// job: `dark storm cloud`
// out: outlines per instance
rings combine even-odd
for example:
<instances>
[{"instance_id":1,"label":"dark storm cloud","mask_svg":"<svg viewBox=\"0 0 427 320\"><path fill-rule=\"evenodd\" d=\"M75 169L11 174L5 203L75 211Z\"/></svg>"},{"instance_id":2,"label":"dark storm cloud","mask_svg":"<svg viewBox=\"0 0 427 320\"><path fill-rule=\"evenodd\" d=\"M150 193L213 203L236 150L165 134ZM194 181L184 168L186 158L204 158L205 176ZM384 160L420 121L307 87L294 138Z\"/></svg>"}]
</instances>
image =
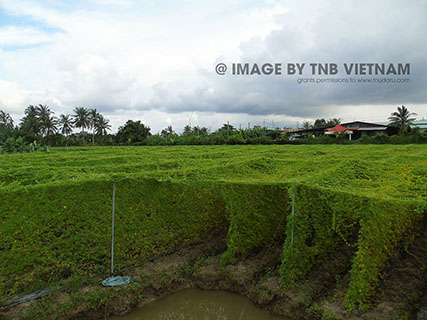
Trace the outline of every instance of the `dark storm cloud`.
<instances>
[{"instance_id":1,"label":"dark storm cloud","mask_svg":"<svg viewBox=\"0 0 427 320\"><path fill-rule=\"evenodd\" d=\"M426 2L422 1L335 1L319 2L314 8L311 1L288 2L289 12L276 17L280 29L272 31L265 39L254 38L239 45L242 52L239 62L221 58L212 65L224 61L230 68L231 62L260 63L337 63L340 67L340 75L328 77L348 78L342 67L342 63L411 63L410 83L367 83L297 84L297 77L284 74L280 76L232 76L229 69L226 76L217 75L213 70L199 70L203 81L194 91L180 94L173 102L167 99L159 98L159 106L166 111L207 111L231 113L266 114L281 114L302 117L315 117L324 114L324 110L330 106L391 104L414 103L422 104L427 102L426 80L427 66L427 46L425 42L427 26ZM384 78L384 76L358 76L362 78Z\"/></svg>"}]
</instances>

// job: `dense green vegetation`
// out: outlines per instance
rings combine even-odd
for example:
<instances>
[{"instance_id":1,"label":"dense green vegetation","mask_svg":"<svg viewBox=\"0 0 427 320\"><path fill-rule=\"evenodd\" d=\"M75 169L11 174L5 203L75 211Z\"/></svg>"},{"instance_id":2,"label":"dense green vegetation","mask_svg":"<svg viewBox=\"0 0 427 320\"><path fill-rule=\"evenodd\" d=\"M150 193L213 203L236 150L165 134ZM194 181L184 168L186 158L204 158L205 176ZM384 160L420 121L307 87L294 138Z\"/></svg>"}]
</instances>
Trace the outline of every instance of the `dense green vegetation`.
<instances>
[{"instance_id":1,"label":"dense green vegetation","mask_svg":"<svg viewBox=\"0 0 427 320\"><path fill-rule=\"evenodd\" d=\"M294 285L339 246L345 245L355 248L346 303L349 308L365 305L372 298L387 262L392 259L399 245L411 239L411 231L426 213L427 177L427 147L423 145L368 145L288 146L272 146L93 147L53 148L50 153L9 154L0 156L0 289L2 302L13 294L31 291L73 276L87 277L107 274L109 263L112 182L116 182L116 237L117 269L132 265L154 254L167 251L179 245L193 243L228 229L228 249L223 255L224 263L229 263L255 249L266 247L274 241L284 242L281 278L284 289ZM295 216L290 215L291 196L295 193Z\"/></svg>"},{"instance_id":2,"label":"dense green vegetation","mask_svg":"<svg viewBox=\"0 0 427 320\"><path fill-rule=\"evenodd\" d=\"M185 125L182 134L177 134L170 125L159 133L152 135L151 128L140 121L128 120L124 125L120 126L116 134L110 134L111 126L108 119L96 110L82 107L75 108L73 116L61 114L58 119L47 105L30 106L25 109L25 115L18 126L7 112L0 110L0 153L31 152L39 150L48 151L50 146L84 146L88 144L108 146L117 145L143 145L152 146L195 145L231 145L280 144L418 144L427 143L427 132L423 132L417 127L413 127L415 118L410 118L415 113L410 113L407 108L403 106L398 108L398 112L393 112L389 118L390 125L394 130L372 136L365 135L360 139L350 141L345 133L326 136L322 133L317 137L313 137L312 133L306 132L297 140L292 132L286 132L280 128L270 129L266 127L255 126L251 128L242 128L238 129L228 123L212 132L205 127ZM333 127L341 122L341 119L332 119L326 120L322 118L317 120L312 124L306 121L302 124L304 129L322 128ZM81 129L80 133L73 133L74 129Z\"/></svg>"}]
</instances>

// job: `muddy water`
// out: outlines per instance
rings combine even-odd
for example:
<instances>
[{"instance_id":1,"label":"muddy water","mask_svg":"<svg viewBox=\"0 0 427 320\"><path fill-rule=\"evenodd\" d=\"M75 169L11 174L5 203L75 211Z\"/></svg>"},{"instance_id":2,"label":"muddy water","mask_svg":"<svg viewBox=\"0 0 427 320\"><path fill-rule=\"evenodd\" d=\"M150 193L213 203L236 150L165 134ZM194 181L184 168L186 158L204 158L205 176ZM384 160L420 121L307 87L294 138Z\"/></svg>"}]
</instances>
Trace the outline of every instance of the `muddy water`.
<instances>
[{"instance_id":1,"label":"muddy water","mask_svg":"<svg viewBox=\"0 0 427 320\"><path fill-rule=\"evenodd\" d=\"M184 290L144 306L122 317L114 316L107 318L111 320L173 320L177 319L181 320L241 320L280 320L285 318L271 315L268 311L262 310L242 296L223 291Z\"/></svg>"}]
</instances>

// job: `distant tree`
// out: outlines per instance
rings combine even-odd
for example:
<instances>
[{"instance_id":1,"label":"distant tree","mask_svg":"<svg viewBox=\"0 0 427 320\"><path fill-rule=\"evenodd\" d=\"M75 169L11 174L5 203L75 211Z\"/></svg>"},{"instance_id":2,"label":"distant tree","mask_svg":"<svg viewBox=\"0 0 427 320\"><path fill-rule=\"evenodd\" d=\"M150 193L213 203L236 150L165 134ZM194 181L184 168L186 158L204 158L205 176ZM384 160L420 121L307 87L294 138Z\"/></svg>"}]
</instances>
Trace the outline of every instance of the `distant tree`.
<instances>
[{"instance_id":1,"label":"distant tree","mask_svg":"<svg viewBox=\"0 0 427 320\"><path fill-rule=\"evenodd\" d=\"M387 119L390 121L389 124L390 126L399 127L399 134L407 134L409 126L412 125L414 120L417 120L414 118L409 118L414 115L415 117L416 113L410 113L407 108L403 105L401 106L403 107L398 107L398 111L396 112L391 113L391 116Z\"/></svg>"},{"instance_id":2,"label":"distant tree","mask_svg":"<svg viewBox=\"0 0 427 320\"><path fill-rule=\"evenodd\" d=\"M186 125L184 128L183 133L184 136L187 136L192 134L192 132L193 134L192 129L190 125Z\"/></svg>"},{"instance_id":3,"label":"distant tree","mask_svg":"<svg viewBox=\"0 0 427 320\"><path fill-rule=\"evenodd\" d=\"M255 125L253 129L247 129L243 130L243 136L246 138L257 138L261 137L266 136L267 132L268 131L264 128L259 127Z\"/></svg>"},{"instance_id":4,"label":"distant tree","mask_svg":"<svg viewBox=\"0 0 427 320\"><path fill-rule=\"evenodd\" d=\"M332 118L334 119L330 119L326 122L326 126L335 126L341 123L341 119L339 118Z\"/></svg>"},{"instance_id":5,"label":"distant tree","mask_svg":"<svg viewBox=\"0 0 427 320\"><path fill-rule=\"evenodd\" d=\"M3 112L5 111L0 110L0 142L5 141L9 138L14 128L14 123L12 118L9 113Z\"/></svg>"},{"instance_id":6,"label":"distant tree","mask_svg":"<svg viewBox=\"0 0 427 320\"><path fill-rule=\"evenodd\" d=\"M105 118L102 114L98 113L97 118L97 120L95 124L95 130L96 134L101 135L99 136L107 135L107 130L111 130L111 126L109 123L109 119Z\"/></svg>"},{"instance_id":7,"label":"distant tree","mask_svg":"<svg viewBox=\"0 0 427 320\"><path fill-rule=\"evenodd\" d=\"M193 128L192 131L194 135L199 135L197 136L203 135L207 135L208 133L208 129L205 127L201 127L197 126Z\"/></svg>"},{"instance_id":8,"label":"distant tree","mask_svg":"<svg viewBox=\"0 0 427 320\"><path fill-rule=\"evenodd\" d=\"M341 143L342 143L348 139L348 137L347 130L342 130L340 131L335 131L335 136L338 142Z\"/></svg>"},{"instance_id":9,"label":"distant tree","mask_svg":"<svg viewBox=\"0 0 427 320\"><path fill-rule=\"evenodd\" d=\"M89 129L92 129L92 145L94 145L95 139L95 133L97 125L99 114L96 109L96 108L89 110Z\"/></svg>"},{"instance_id":10,"label":"distant tree","mask_svg":"<svg viewBox=\"0 0 427 320\"><path fill-rule=\"evenodd\" d=\"M5 111L0 110L0 126L9 127L13 130L14 124L13 120L9 113L3 112Z\"/></svg>"},{"instance_id":11,"label":"distant tree","mask_svg":"<svg viewBox=\"0 0 427 320\"><path fill-rule=\"evenodd\" d=\"M150 135L151 135L149 127L144 125L141 121L136 121L128 120L124 126L119 127L116 137L119 143L130 143L141 142Z\"/></svg>"},{"instance_id":12,"label":"distant tree","mask_svg":"<svg viewBox=\"0 0 427 320\"><path fill-rule=\"evenodd\" d=\"M85 140L84 141L85 132L84 130L90 127L90 116L89 111L87 108L81 107L77 107L74 109L73 122L75 127L81 129L83 134L83 145Z\"/></svg>"},{"instance_id":13,"label":"distant tree","mask_svg":"<svg viewBox=\"0 0 427 320\"><path fill-rule=\"evenodd\" d=\"M174 133L172 126L168 126L168 127L164 129L161 131L161 135L164 137L172 136Z\"/></svg>"},{"instance_id":14,"label":"distant tree","mask_svg":"<svg viewBox=\"0 0 427 320\"><path fill-rule=\"evenodd\" d=\"M59 120L58 119L58 123L60 126L60 130L63 135L65 135L66 139L66 145L68 148L68 136L72 133L73 129L73 121L71 115L67 115L61 114Z\"/></svg>"},{"instance_id":15,"label":"distant tree","mask_svg":"<svg viewBox=\"0 0 427 320\"><path fill-rule=\"evenodd\" d=\"M322 118L323 119L316 119L313 125L313 128L318 128L327 126L326 120Z\"/></svg>"},{"instance_id":16,"label":"distant tree","mask_svg":"<svg viewBox=\"0 0 427 320\"><path fill-rule=\"evenodd\" d=\"M57 128L58 121L56 117L53 116L54 112L50 110L50 108L46 105L42 105L40 104L37 108L37 114L42 135L47 136L58 131Z\"/></svg>"},{"instance_id":17,"label":"distant tree","mask_svg":"<svg viewBox=\"0 0 427 320\"><path fill-rule=\"evenodd\" d=\"M199 126L195 126L194 128L193 126L192 132L194 135L198 135L199 137L200 133L200 128Z\"/></svg>"},{"instance_id":18,"label":"distant tree","mask_svg":"<svg viewBox=\"0 0 427 320\"><path fill-rule=\"evenodd\" d=\"M208 135L209 131L208 133L208 128L206 127L203 127L199 128L200 135Z\"/></svg>"},{"instance_id":19,"label":"distant tree","mask_svg":"<svg viewBox=\"0 0 427 320\"><path fill-rule=\"evenodd\" d=\"M217 130L217 134L221 135L228 136L233 134L235 129L232 125L228 124L223 124L223 126Z\"/></svg>"},{"instance_id":20,"label":"distant tree","mask_svg":"<svg viewBox=\"0 0 427 320\"><path fill-rule=\"evenodd\" d=\"M72 132L74 127L73 124L73 120L71 116L71 115L66 114L68 115L61 114L58 122L60 126L60 132L66 136L70 135Z\"/></svg>"},{"instance_id":21,"label":"distant tree","mask_svg":"<svg viewBox=\"0 0 427 320\"><path fill-rule=\"evenodd\" d=\"M341 119L339 118L335 118L327 120L327 121L323 118L319 119L316 119L312 127L313 128L329 127L330 126L332 127L336 125L341 123Z\"/></svg>"},{"instance_id":22,"label":"distant tree","mask_svg":"<svg viewBox=\"0 0 427 320\"><path fill-rule=\"evenodd\" d=\"M38 116L38 110L36 106L30 105L25 109L25 115L21 120L21 125L20 123L21 128L24 133L24 134L32 136L37 136L41 134L41 127L40 122Z\"/></svg>"},{"instance_id":23,"label":"distant tree","mask_svg":"<svg viewBox=\"0 0 427 320\"><path fill-rule=\"evenodd\" d=\"M73 120L71 116L72 115L67 115L61 114L59 120L58 119L58 123L60 126L60 130L63 135L65 135L66 139L66 147L68 147L68 136L72 133L73 129Z\"/></svg>"},{"instance_id":24,"label":"distant tree","mask_svg":"<svg viewBox=\"0 0 427 320\"><path fill-rule=\"evenodd\" d=\"M302 128L305 129L310 129L312 126L310 122L308 121L304 121L302 124Z\"/></svg>"}]
</instances>

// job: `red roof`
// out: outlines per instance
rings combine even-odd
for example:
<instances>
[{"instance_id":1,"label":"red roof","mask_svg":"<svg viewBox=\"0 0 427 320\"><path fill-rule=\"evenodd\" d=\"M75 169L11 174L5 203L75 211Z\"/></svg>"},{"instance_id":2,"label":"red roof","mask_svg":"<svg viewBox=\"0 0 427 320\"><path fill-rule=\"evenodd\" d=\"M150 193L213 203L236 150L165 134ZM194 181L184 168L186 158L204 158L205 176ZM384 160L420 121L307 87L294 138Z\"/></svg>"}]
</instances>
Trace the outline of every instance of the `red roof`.
<instances>
[{"instance_id":1,"label":"red roof","mask_svg":"<svg viewBox=\"0 0 427 320\"><path fill-rule=\"evenodd\" d=\"M346 128L339 124L338 123L335 127L328 129L326 130L330 132L331 132L335 131L339 133L340 133L347 130Z\"/></svg>"}]
</instances>

